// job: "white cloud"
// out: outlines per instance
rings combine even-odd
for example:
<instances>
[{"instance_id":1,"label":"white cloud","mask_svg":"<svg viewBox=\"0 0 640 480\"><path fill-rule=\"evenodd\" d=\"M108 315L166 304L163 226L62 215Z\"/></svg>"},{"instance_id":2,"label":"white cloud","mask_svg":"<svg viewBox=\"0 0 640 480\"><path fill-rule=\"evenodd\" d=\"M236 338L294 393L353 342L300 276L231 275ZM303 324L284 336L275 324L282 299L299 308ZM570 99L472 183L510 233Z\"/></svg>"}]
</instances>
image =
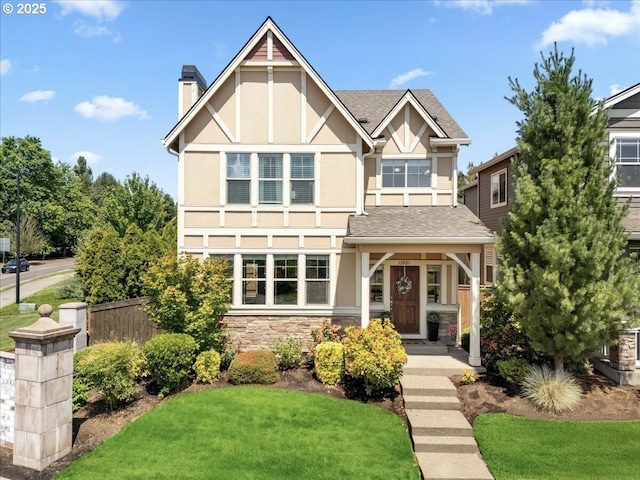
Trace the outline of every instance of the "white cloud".
<instances>
[{"instance_id":1,"label":"white cloud","mask_svg":"<svg viewBox=\"0 0 640 480\"><path fill-rule=\"evenodd\" d=\"M610 85L610 96L617 95L615 94L619 93L625 89L621 88L620 88L619 84L612 84L614 85Z\"/></svg>"},{"instance_id":2,"label":"white cloud","mask_svg":"<svg viewBox=\"0 0 640 480\"><path fill-rule=\"evenodd\" d=\"M122 2L113 0L94 0L90 1L84 0L55 0L61 6L63 15L67 15L76 12L80 14L94 18L100 21L107 20L115 20L120 14L124 8L124 4Z\"/></svg>"},{"instance_id":3,"label":"white cloud","mask_svg":"<svg viewBox=\"0 0 640 480\"><path fill-rule=\"evenodd\" d=\"M100 25L90 25L80 20L74 24L74 33L84 38L88 38L104 36L111 36L113 35L112 31L108 28L104 26Z\"/></svg>"},{"instance_id":4,"label":"white cloud","mask_svg":"<svg viewBox=\"0 0 640 480\"><path fill-rule=\"evenodd\" d=\"M579 10L574 10L568 13L558 21L554 23L542 33L542 37L538 43L538 47L543 48L555 42L569 41L578 44L584 44L591 46L600 44L605 46L610 39L630 35L637 35L640 30L640 0L632 2L630 10L626 12L610 8L587 8Z\"/></svg>"},{"instance_id":5,"label":"white cloud","mask_svg":"<svg viewBox=\"0 0 640 480\"><path fill-rule=\"evenodd\" d=\"M12 62L8 59L4 59L0 60L0 75L5 75L10 73L13 69Z\"/></svg>"},{"instance_id":6,"label":"white cloud","mask_svg":"<svg viewBox=\"0 0 640 480\"><path fill-rule=\"evenodd\" d=\"M103 158L102 156L96 153L88 151L78 151L70 156L70 161L74 164L80 156L84 157L87 161L88 164L94 164L100 162Z\"/></svg>"},{"instance_id":7,"label":"white cloud","mask_svg":"<svg viewBox=\"0 0 640 480\"><path fill-rule=\"evenodd\" d=\"M390 89L397 88L416 78L429 75L432 73L421 68L420 68L415 69L399 75L393 78L389 86Z\"/></svg>"},{"instance_id":8,"label":"white cloud","mask_svg":"<svg viewBox=\"0 0 640 480\"><path fill-rule=\"evenodd\" d=\"M92 101L84 101L75 106L75 111L85 118L95 118L101 120L116 120L120 118L129 116L141 119L146 119L150 118L147 112L134 103L130 102L118 97L112 97L101 95L93 98Z\"/></svg>"},{"instance_id":9,"label":"white cloud","mask_svg":"<svg viewBox=\"0 0 640 480\"><path fill-rule=\"evenodd\" d=\"M530 2L530 0L449 0L435 3L440 4L448 7L459 8L472 13L484 15L492 15L495 8L505 6L519 4L525 4Z\"/></svg>"},{"instance_id":10,"label":"white cloud","mask_svg":"<svg viewBox=\"0 0 640 480\"><path fill-rule=\"evenodd\" d=\"M38 102L50 100L55 97L55 90L35 90L37 91L32 91L25 94L20 98L20 101L29 103L33 104Z\"/></svg>"}]
</instances>

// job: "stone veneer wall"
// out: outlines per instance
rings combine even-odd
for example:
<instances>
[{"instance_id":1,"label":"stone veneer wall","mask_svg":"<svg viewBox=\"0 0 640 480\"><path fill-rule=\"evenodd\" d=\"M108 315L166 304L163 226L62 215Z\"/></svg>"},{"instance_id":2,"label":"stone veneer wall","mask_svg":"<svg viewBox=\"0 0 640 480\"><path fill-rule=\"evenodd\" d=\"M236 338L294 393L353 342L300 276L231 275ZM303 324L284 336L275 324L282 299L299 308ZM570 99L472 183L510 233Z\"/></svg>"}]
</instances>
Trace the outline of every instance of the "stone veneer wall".
<instances>
[{"instance_id":1,"label":"stone veneer wall","mask_svg":"<svg viewBox=\"0 0 640 480\"><path fill-rule=\"evenodd\" d=\"M301 339L303 352L309 352L312 348L314 343L311 335L311 331L322 326L323 321L327 320L342 326L350 324L359 324L359 318L334 318L326 316L268 316L264 315L256 316L228 316L224 318L231 341L237 342L239 348L248 350L268 348L278 339L285 339L289 336Z\"/></svg>"},{"instance_id":2,"label":"stone veneer wall","mask_svg":"<svg viewBox=\"0 0 640 480\"><path fill-rule=\"evenodd\" d=\"M12 448L14 441L15 407L15 354L7 352L0 352L0 446Z\"/></svg>"},{"instance_id":3,"label":"stone veneer wall","mask_svg":"<svg viewBox=\"0 0 640 480\"><path fill-rule=\"evenodd\" d=\"M440 321L438 333L439 333L439 341L447 345L455 345L457 340L457 334L450 335L449 328L452 324L457 327L457 313L453 312L440 312Z\"/></svg>"},{"instance_id":4,"label":"stone veneer wall","mask_svg":"<svg viewBox=\"0 0 640 480\"><path fill-rule=\"evenodd\" d=\"M618 343L609 347L609 358L612 368L613 368L619 371L634 371L636 368L636 359L637 351L636 338L636 333L632 331L623 331L619 333L618 339Z\"/></svg>"}]
</instances>

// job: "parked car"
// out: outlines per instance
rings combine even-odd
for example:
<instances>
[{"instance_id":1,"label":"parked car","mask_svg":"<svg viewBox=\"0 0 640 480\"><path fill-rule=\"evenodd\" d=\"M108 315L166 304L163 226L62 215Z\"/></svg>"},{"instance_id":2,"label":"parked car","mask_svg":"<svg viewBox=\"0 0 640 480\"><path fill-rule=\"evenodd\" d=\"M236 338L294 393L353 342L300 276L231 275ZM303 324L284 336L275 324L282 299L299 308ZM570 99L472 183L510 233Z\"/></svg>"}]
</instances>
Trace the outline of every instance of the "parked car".
<instances>
[{"instance_id":1,"label":"parked car","mask_svg":"<svg viewBox=\"0 0 640 480\"><path fill-rule=\"evenodd\" d=\"M2 266L1 273L16 273L18 263L16 258L9 260L6 264ZM20 271L29 271L30 266L28 261L23 257L20 261Z\"/></svg>"}]
</instances>

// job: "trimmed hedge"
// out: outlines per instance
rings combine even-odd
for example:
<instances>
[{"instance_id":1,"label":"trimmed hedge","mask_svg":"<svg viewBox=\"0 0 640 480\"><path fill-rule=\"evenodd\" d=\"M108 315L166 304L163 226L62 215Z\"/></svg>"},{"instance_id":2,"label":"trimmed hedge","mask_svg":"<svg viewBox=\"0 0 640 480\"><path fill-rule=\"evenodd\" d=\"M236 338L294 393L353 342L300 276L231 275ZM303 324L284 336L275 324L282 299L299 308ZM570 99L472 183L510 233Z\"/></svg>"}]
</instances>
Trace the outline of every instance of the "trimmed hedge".
<instances>
[{"instance_id":1,"label":"trimmed hedge","mask_svg":"<svg viewBox=\"0 0 640 480\"><path fill-rule=\"evenodd\" d=\"M187 386L190 382L189 378L195 359L197 348L196 342L189 334L173 333L168 333L154 336L144 345L144 349L150 378L159 388L159 396L163 396L177 391Z\"/></svg>"},{"instance_id":2,"label":"trimmed hedge","mask_svg":"<svg viewBox=\"0 0 640 480\"><path fill-rule=\"evenodd\" d=\"M215 350L210 350L200 353L198 356L195 363L194 368L196 375L196 382L207 383L215 383L219 375L221 358L219 353Z\"/></svg>"},{"instance_id":3,"label":"trimmed hedge","mask_svg":"<svg viewBox=\"0 0 640 480\"><path fill-rule=\"evenodd\" d=\"M254 383L261 384L271 384L276 383L279 379L278 367L274 353L269 350L254 350L237 354L231 363L228 372L228 378L230 383L235 384L250 384Z\"/></svg>"},{"instance_id":4,"label":"trimmed hedge","mask_svg":"<svg viewBox=\"0 0 640 480\"><path fill-rule=\"evenodd\" d=\"M344 347L341 343L333 342L323 342L316 346L314 356L316 375L319 381L325 384L334 385L342 381L344 377L345 369L345 364Z\"/></svg>"}]
</instances>

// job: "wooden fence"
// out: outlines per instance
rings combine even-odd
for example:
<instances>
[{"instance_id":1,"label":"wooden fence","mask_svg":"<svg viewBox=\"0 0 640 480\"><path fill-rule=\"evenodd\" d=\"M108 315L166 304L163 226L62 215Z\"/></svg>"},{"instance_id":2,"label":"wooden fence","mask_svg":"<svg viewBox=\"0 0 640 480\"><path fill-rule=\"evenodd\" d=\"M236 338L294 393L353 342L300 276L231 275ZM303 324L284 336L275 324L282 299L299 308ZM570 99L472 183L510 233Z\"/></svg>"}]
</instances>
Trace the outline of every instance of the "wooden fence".
<instances>
[{"instance_id":1,"label":"wooden fence","mask_svg":"<svg viewBox=\"0 0 640 480\"><path fill-rule=\"evenodd\" d=\"M149 319L147 314L143 309L148 302L146 297L90 306L88 310L88 320L89 340L91 344L99 342L133 340L142 344L157 334L165 332Z\"/></svg>"}]
</instances>

